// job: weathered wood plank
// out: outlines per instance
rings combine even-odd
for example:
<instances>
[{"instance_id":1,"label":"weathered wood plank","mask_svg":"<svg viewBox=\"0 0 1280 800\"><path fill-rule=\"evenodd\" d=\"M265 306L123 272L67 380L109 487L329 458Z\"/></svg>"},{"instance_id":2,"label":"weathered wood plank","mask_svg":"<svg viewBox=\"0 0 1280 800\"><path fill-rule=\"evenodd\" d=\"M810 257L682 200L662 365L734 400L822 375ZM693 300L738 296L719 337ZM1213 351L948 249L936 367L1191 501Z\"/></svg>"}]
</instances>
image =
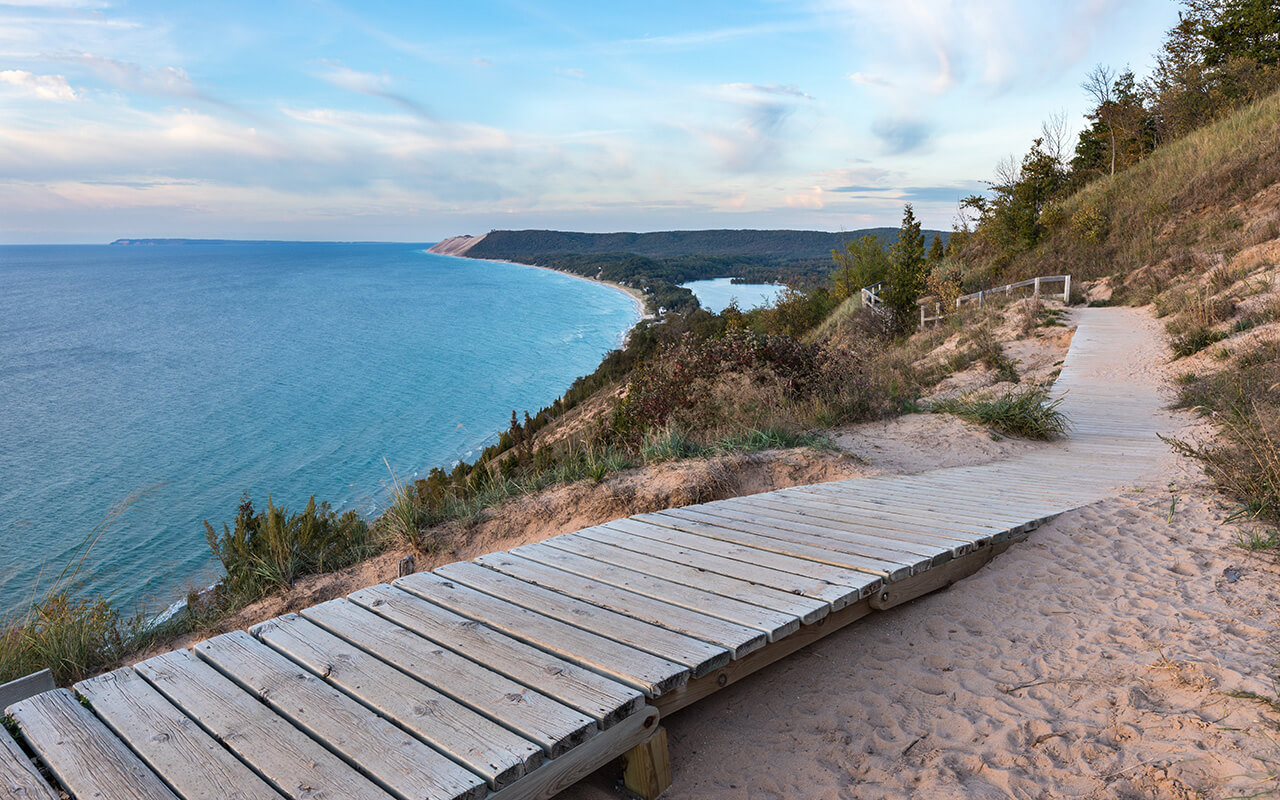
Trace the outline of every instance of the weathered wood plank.
<instances>
[{"instance_id":1,"label":"weathered wood plank","mask_svg":"<svg viewBox=\"0 0 1280 800\"><path fill-rule=\"evenodd\" d=\"M103 800L178 800L171 790L122 742L65 688L31 697L10 706L6 711L16 720L27 743L63 787L76 799L99 798Z\"/></svg>"},{"instance_id":2,"label":"weathered wood plank","mask_svg":"<svg viewBox=\"0 0 1280 800\"><path fill-rule=\"evenodd\" d=\"M803 501L785 498L757 499L751 496L738 505L709 508L707 512L732 516L742 514L747 519L768 519L771 524L790 530L800 530L810 534L837 539L843 543L866 549L868 544L883 548L888 552L901 552L922 556L932 556L935 564L966 553L973 547L975 537L943 534L923 522L892 517L861 509L854 515L850 509L817 500ZM981 540L989 540L996 531L988 531L981 536Z\"/></svg>"},{"instance_id":3,"label":"weathered wood plank","mask_svg":"<svg viewBox=\"0 0 1280 800\"><path fill-rule=\"evenodd\" d=\"M508 553L494 553L475 559L477 563L572 597L725 647L737 657L765 645L767 637L763 631L709 616L554 568Z\"/></svg>"},{"instance_id":4,"label":"weathered wood plank","mask_svg":"<svg viewBox=\"0 0 1280 800\"><path fill-rule=\"evenodd\" d=\"M56 686L50 669L43 669L34 673L12 680L0 685L0 711L20 701L41 693L54 690Z\"/></svg>"},{"instance_id":5,"label":"weathered wood plank","mask_svg":"<svg viewBox=\"0 0 1280 800\"><path fill-rule=\"evenodd\" d=\"M629 518L604 524L598 528L619 532L637 540L648 540L707 554L802 577L809 577L834 585L856 590L862 598L874 592L883 580L878 576L754 547L637 519Z\"/></svg>"},{"instance_id":6,"label":"weathered wood plank","mask_svg":"<svg viewBox=\"0 0 1280 800\"><path fill-rule=\"evenodd\" d=\"M658 711L651 706L645 706L640 710L602 734L593 738L561 757L546 764L522 780L499 792L489 796L486 800L547 800L653 736L658 727Z\"/></svg>"},{"instance_id":7,"label":"weathered wood plank","mask_svg":"<svg viewBox=\"0 0 1280 800\"><path fill-rule=\"evenodd\" d=\"M0 796L14 800L58 800L58 795L43 778L36 767L12 738L6 730L0 727Z\"/></svg>"},{"instance_id":8,"label":"weathered wood plank","mask_svg":"<svg viewBox=\"0 0 1280 800\"><path fill-rule=\"evenodd\" d=\"M390 800L390 795L286 720L272 711L223 675L188 651L178 650L135 664L135 670L164 695L273 785L278 791L295 800Z\"/></svg>"},{"instance_id":9,"label":"weathered wood plank","mask_svg":"<svg viewBox=\"0 0 1280 800\"><path fill-rule=\"evenodd\" d=\"M866 558L810 544L754 532L758 530L773 531L768 528L702 514L684 509L673 510L634 516L633 520L676 529L760 550L773 552L857 572L863 572L884 580L897 580L912 574L914 566L900 562L888 562Z\"/></svg>"},{"instance_id":10,"label":"weathered wood plank","mask_svg":"<svg viewBox=\"0 0 1280 800\"><path fill-rule=\"evenodd\" d=\"M236 631L196 644L194 652L222 672L390 792L410 800L432 798L446 799L481 797L488 790L479 778L301 667L244 631Z\"/></svg>"},{"instance_id":11,"label":"weathered wood plank","mask_svg":"<svg viewBox=\"0 0 1280 800\"><path fill-rule=\"evenodd\" d=\"M632 570L649 576L787 614L808 625L829 613L831 604L805 596L801 593L778 590L767 584L738 578L715 571L696 567L690 564L667 560L613 545L578 531L570 535L558 536L545 541L546 545L584 557Z\"/></svg>"},{"instance_id":12,"label":"weathered wood plank","mask_svg":"<svg viewBox=\"0 0 1280 800\"><path fill-rule=\"evenodd\" d=\"M502 788L542 764L546 756L541 748L342 639L293 613L255 626L250 632L297 663L427 742L448 757L484 778L492 788Z\"/></svg>"},{"instance_id":13,"label":"weathered wood plank","mask_svg":"<svg viewBox=\"0 0 1280 800\"><path fill-rule=\"evenodd\" d=\"M952 552L947 548L930 548L924 553L908 551L904 544L891 548L878 537L852 536L841 539L832 531L802 520L788 519L764 509L738 509L723 507L711 510L693 506L659 513L657 517L671 517L706 522L776 540L789 548L799 546L842 554L847 561L845 565L865 564L867 569L876 569L890 577L925 570L950 558Z\"/></svg>"},{"instance_id":14,"label":"weathered wood plank","mask_svg":"<svg viewBox=\"0 0 1280 800\"><path fill-rule=\"evenodd\" d=\"M685 568L730 577L753 584L767 587L792 595L798 595L820 601L824 609L837 610L859 598L858 590L799 575L789 573L726 557L632 535L602 526L598 526L577 531L579 537L618 548L652 559L659 559ZM816 621L821 615L812 619L804 618L806 624Z\"/></svg>"},{"instance_id":15,"label":"weathered wood plank","mask_svg":"<svg viewBox=\"0 0 1280 800\"><path fill-rule=\"evenodd\" d=\"M348 600L335 600L304 610L302 616L505 727L539 745L549 756L556 757L594 734L599 728L591 718L448 649L427 640L412 630Z\"/></svg>"},{"instance_id":16,"label":"weathered wood plank","mask_svg":"<svg viewBox=\"0 0 1280 800\"><path fill-rule=\"evenodd\" d=\"M814 499L837 508L847 508L849 514L859 514L868 510L891 517L927 524L950 538L960 538L960 532L971 534L962 538L969 541L975 536L988 538L1010 530L1023 530L1031 521L1027 516L1005 509L999 504L990 505L980 510L975 510L964 504L942 502L933 494L916 492L897 484L882 484L860 491L816 486L784 490L786 499L812 503Z\"/></svg>"},{"instance_id":17,"label":"weathered wood plank","mask_svg":"<svg viewBox=\"0 0 1280 800\"><path fill-rule=\"evenodd\" d=\"M391 586L383 584L360 590L349 596L351 601L409 628L419 634L591 717L603 728L632 713L643 703L643 695L636 689L565 660ZM673 671L672 665L655 660L645 678L663 679ZM610 654L634 659L634 654L619 650Z\"/></svg>"},{"instance_id":18,"label":"weathered wood plank","mask_svg":"<svg viewBox=\"0 0 1280 800\"><path fill-rule=\"evenodd\" d=\"M94 713L184 800L278 800L280 796L250 769L148 684L132 668L123 668L77 683L74 689L92 705Z\"/></svg>"},{"instance_id":19,"label":"weathered wood plank","mask_svg":"<svg viewBox=\"0 0 1280 800\"><path fill-rule=\"evenodd\" d=\"M717 593L713 589L691 586L636 570L617 566L603 560L584 556L567 549L556 548L549 542L516 547L509 553L573 574L590 581L606 584L672 605L764 632L771 642L798 630L801 620L796 614L777 611ZM556 537L561 540L572 540L572 535Z\"/></svg>"},{"instance_id":20,"label":"weathered wood plank","mask_svg":"<svg viewBox=\"0 0 1280 800\"><path fill-rule=\"evenodd\" d=\"M732 654L725 648L599 607L470 562L459 562L436 568L436 574L449 581L484 593L502 601L504 606L514 605L586 631L597 636L615 641L681 666L677 680L666 686L654 685L650 690L650 696L661 694L687 679L689 672L696 676L728 663ZM558 627L545 628L516 621L513 625L526 637L545 648L555 648L563 633ZM494 609L482 613L485 620ZM584 650L577 648L580 657Z\"/></svg>"}]
</instances>

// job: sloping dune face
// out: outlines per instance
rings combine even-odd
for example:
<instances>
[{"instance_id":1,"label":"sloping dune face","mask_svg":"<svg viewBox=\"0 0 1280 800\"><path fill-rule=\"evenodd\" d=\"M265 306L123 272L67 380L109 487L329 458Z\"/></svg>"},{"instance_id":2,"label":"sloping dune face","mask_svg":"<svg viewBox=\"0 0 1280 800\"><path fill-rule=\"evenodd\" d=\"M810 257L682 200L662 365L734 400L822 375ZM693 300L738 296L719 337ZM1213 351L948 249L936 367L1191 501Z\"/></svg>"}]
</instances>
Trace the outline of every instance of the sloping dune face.
<instances>
[{"instance_id":1,"label":"sloping dune face","mask_svg":"<svg viewBox=\"0 0 1280 800\"><path fill-rule=\"evenodd\" d=\"M485 238L485 235L476 236L462 235L445 239L431 247L428 252L435 254L454 256L463 256L473 247Z\"/></svg>"}]
</instances>

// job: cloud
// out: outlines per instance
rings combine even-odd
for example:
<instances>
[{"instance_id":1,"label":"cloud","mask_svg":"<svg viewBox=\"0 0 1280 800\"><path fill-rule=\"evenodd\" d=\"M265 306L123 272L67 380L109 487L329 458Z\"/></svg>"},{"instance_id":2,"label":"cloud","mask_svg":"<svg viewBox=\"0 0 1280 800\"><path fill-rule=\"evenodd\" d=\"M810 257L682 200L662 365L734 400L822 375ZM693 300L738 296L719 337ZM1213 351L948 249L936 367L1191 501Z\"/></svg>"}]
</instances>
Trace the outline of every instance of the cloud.
<instances>
[{"instance_id":1,"label":"cloud","mask_svg":"<svg viewBox=\"0 0 1280 800\"><path fill-rule=\"evenodd\" d=\"M793 85L737 83L730 83L717 86L714 93L732 108L737 118L730 126L691 126L716 150L722 170L734 173L747 173L771 169L781 163L785 144L785 125L800 103L811 100L810 96Z\"/></svg>"},{"instance_id":2,"label":"cloud","mask_svg":"<svg viewBox=\"0 0 1280 800\"><path fill-rule=\"evenodd\" d=\"M335 86L354 92L387 100L424 119L434 119L434 115L414 99L391 90L393 81L388 73L376 74L357 71L338 63L325 61L327 71L318 77Z\"/></svg>"},{"instance_id":3,"label":"cloud","mask_svg":"<svg viewBox=\"0 0 1280 800\"><path fill-rule=\"evenodd\" d=\"M39 75L23 70L2 70L0 74L0 82L17 87L24 93L39 99L59 101L73 101L80 98L62 75Z\"/></svg>"},{"instance_id":4,"label":"cloud","mask_svg":"<svg viewBox=\"0 0 1280 800\"><path fill-rule=\"evenodd\" d=\"M845 76L854 84L880 87L884 88L894 86L893 82L879 75L858 72L854 72Z\"/></svg>"},{"instance_id":5,"label":"cloud","mask_svg":"<svg viewBox=\"0 0 1280 800\"><path fill-rule=\"evenodd\" d=\"M559 75L576 79L581 79L585 78L585 72L583 69L575 68L557 68L553 71Z\"/></svg>"},{"instance_id":6,"label":"cloud","mask_svg":"<svg viewBox=\"0 0 1280 800\"><path fill-rule=\"evenodd\" d=\"M824 208L823 189L818 186L813 186L784 197L784 201L787 207L817 210Z\"/></svg>"},{"instance_id":7,"label":"cloud","mask_svg":"<svg viewBox=\"0 0 1280 800\"><path fill-rule=\"evenodd\" d=\"M924 150L929 143L933 134L933 128L929 123L911 118L882 118L871 125L871 133L881 142L885 155L900 155Z\"/></svg>"},{"instance_id":8,"label":"cloud","mask_svg":"<svg viewBox=\"0 0 1280 800\"><path fill-rule=\"evenodd\" d=\"M991 0L981 3L958 3L953 0L906 0L890 4L875 0L811 0L821 15L847 28L875 70L854 72L847 78L862 85L886 85L879 81L905 82L922 91L945 93L963 83L974 83L997 93L1019 83L1030 85L1078 61L1103 28L1105 13L1119 0L1089 0L1077 3L1035 4L1014 0Z\"/></svg>"},{"instance_id":9,"label":"cloud","mask_svg":"<svg viewBox=\"0 0 1280 800\"><path fill-rule=\"evenodd\" d=\"M790 20L743 26L739 26L637 38L608 43L607 48L612 51L619 48L632 49L645 48L678 49L700 48L709 45L746 38L763 37L772 37L780 34L804 32L815 29L816 23L810 20Z\"/></svg>"}]
</instances>

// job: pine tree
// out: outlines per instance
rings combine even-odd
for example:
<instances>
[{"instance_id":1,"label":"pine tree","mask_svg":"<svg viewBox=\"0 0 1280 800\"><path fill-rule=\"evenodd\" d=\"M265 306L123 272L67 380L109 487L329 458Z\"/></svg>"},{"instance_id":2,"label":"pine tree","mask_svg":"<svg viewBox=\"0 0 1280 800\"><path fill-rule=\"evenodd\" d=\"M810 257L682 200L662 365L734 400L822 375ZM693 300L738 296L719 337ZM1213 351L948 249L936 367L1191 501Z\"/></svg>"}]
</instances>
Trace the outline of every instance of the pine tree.
<instances>
[{"instance_id":1,"label":"pine tree","mask_svg":"<svg viewBox=\"0 0 1280 800\"><path fill-rule=\"evenodd\" d=\"M889 272L883 300L893 313L893 325L898 332L903 333L913 330L916 320L916 303L924 289L926 278L926 257L924 239L920 222L915 218L912 204L906 204L897 242L892 246Z\"/></svg>"},{"instance_id":2,"label":"pine tree","mask_svg":"<svg viewBox=\"0 0 1280 800\"><path fill-rule=\"evenodd\" d=\"M934 263L941 261L945 256L945 249L939 234L935 234L930 247L928 255L929 262Z\"/></svg>"}]
</instances>

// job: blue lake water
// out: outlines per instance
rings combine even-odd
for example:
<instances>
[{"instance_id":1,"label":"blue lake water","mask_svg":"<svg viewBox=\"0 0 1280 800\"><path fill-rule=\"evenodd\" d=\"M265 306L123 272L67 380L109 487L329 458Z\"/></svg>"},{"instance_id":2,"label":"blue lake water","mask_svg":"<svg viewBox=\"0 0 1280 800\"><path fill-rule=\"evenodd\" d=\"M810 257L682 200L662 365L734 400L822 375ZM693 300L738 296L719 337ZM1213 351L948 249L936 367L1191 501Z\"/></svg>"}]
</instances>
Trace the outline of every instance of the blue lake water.
<instances>
[{"instance_id":1,"label":"blue lake water","mask_svg":"<svg viewBox=\"0 0 1280 800\"><path fill-rule=\"evenodd\" d=\"M230 522L242 492L300 509L312 493L340 508L376 509L389 480L386 461L404 478L475 455L508 423L512 409L536 411L561 395L575 377L590 372L639 317L634 300L606 286L535 268L426 254L423 245L353 244L251 244L163 246L0 246L0 617L24 605L43 568L46 583L111 507L137 489L153 488L111 525L86 562L81 590L106 594L126 608L161 609L188 588L206 586L216 574L201 522Z\"/></svg>"},{"instance_id":2,"label":"blue lake water","mask_svg":"<svg viewBox=\"0 0 1280 800\"><path fill-rule=\"evenodd\" d=\"M782 285L768 284L733 284L731 278L714 279L690 282L682 285L694 293L702 306L713 313L719 313L729 306L730 302L736 300L740 310L744 311L772 304L786 287Z\"/></svg>"}]
</instances>

